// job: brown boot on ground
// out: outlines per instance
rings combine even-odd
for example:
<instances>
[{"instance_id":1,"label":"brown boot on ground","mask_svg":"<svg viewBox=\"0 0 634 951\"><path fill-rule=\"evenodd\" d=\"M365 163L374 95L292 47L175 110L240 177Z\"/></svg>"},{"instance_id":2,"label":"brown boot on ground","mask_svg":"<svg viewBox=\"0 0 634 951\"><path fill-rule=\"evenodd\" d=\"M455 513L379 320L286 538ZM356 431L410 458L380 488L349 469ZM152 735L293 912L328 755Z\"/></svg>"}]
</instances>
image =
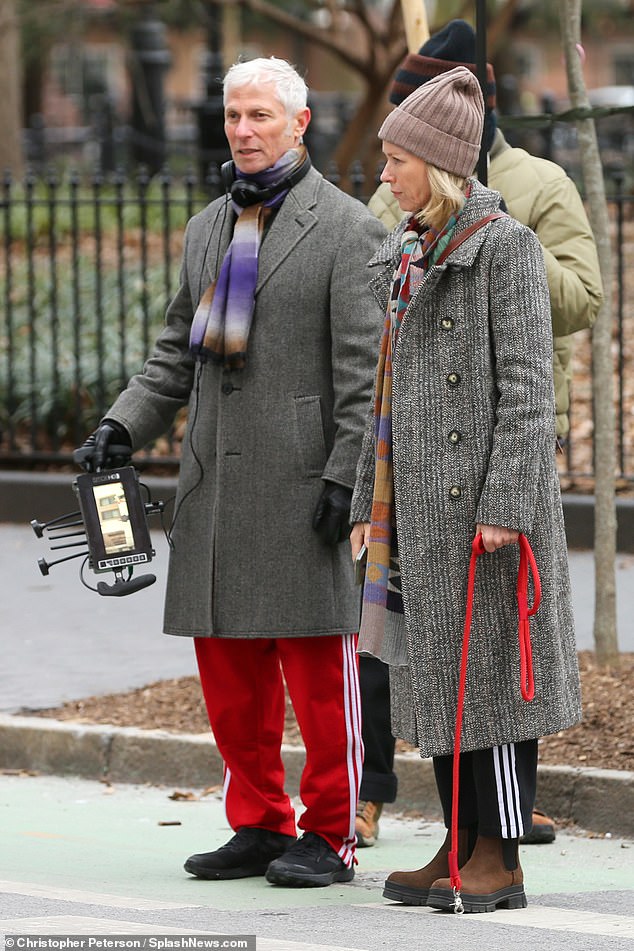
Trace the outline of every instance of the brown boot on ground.
<instances>
[{"instance_id":1,"label":"brown boot on ground","mask_svg":"<svg viewBox=\"0 0 634 951\"><path fill-rule=\"evenodd\" d=\"M460 868L461 888L460 894L464 913L494 912L497 908L515 909L527 907L527 902L523 885L523 874L519 861L517 849L517 840L504 840L497 838L478 836L472 856L466 864ZM455 900L449 877L434 881L429 890L427 907L456 911Z\"/></svg>"},{"instance_id":2,"label":"brown boot on ground","mask_svg":"<svg viewBox=\"0 0 634 951\"><path fill-rule=\"evenodd\" d=\"M379 835L379 819L381 815L383 807L383 803L378 803L370 801L359 801L357 808L355 826L357 841L357 846L360 848L374 846Z\"/></svg>"},{"instance_id":3,"label":"brown boot on ground","mask_svg":"<svg viewBox=\"0 0 634 951\"><path fill-rule=\"evenodd\" d=\"M532 815L532 826L529 832L528 832L520 838L520 844L548 844L553 842L556 838L555 825L554 821L541 811L534 809Z\"/></svg>"},{"instance_id":4,"label":"brown boot on ground","mask_svg":"<svg viewBox=\"0 0 634 951\"><path fill-rule=\"evenodd\" d=\"M398 871L391 873L385 881L383 897L408 905L426 905L430 887L438 878L449 874L448 861L448 855L451 848L451 834L448 830L445 839L439 850L429 863L422 868L414 871ZM475 837L472 832L470 845L470 829L458 829L458 857L459 865L464 864L468 859Z\"/></svg>"}]
</instances>

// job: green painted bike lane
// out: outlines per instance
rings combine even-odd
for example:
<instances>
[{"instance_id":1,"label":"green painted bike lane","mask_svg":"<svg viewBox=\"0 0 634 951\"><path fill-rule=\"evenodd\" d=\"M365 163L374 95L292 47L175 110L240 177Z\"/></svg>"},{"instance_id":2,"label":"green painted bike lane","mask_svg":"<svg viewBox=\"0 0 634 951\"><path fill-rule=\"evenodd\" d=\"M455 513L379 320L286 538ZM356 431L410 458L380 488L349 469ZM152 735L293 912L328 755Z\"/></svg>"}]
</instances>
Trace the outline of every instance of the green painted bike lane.
<instances>
[{"instance_id":1,"label":"green painted bike lane","mask_svg":"<svg viewBox=\"0 0 634 951\"><path fill-rule=\"evenodd\" d=\"M106 784L69 778L0 774L0 888L21 883L61 893L68 891L88 897L106 896L126 902L205 906L218 908L271 909L300 905L323 906L385 902L381 896L383 879L391 870L419 868L431 858L445 834L439 823L387 815L381 822L381 837L375 848L359 850L357 872L354 883L315 889L288 889L269 885L262 877L228 882L198 881L183 871L183 861L193 852L212 850L231 837L218 790L202 796L200 790ZM592 838L580 833L559 832L553 845L522 847L521 856L528 898L556 894L634 890L634 842L615 838ZM195 798L171 798L175 793Z\"/></svg>"}]
</instances>

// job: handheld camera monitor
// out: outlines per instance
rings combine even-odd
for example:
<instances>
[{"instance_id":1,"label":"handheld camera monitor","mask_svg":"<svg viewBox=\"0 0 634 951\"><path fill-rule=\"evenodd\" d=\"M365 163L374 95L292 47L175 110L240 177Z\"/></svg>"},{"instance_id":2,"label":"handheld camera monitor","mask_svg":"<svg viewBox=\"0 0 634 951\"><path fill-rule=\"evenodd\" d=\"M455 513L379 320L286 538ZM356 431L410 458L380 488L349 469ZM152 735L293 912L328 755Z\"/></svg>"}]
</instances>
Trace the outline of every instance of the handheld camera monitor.
<instances>
[{"instance_id":1,"label":"handheld camera monitor","mask_svg":"<svg viewBox=\"0 0 634 951\"><path fill-rule=\"evenodd\" d=\"M133 577L134 567L150 562L155 554L150 537L146 516L152 514L163 514L164 501L142 501L141 487L149 494L149 488L139 483L136 470L130 465L80 475L73 480L73 489L78 498L79 510L45 521L33 519L31 525L37 538L42 538L47 531L52 551L81 549L51 562L43 558L38 561L40 572L47 577L52 566L78 558L83 558L80 574L81 583L90 590L105 596L126 596L156 582L155 575L149 574ZM85 581L83 572L86 562L95 573L114 572L114 585L100 579L95 589Z\"/></svg>"},{"instance_id":2,"label":"handheld camera monitor","mask_svg":"<svg viewBox=\"0 0 634 951\"><path fill-rule=\"evenodd\" d=\"M115 570L150 562L155 553L151 542L146 519L144 503L141 498L136 470L129 466L119 469L79 475L74 483L84 524L88 546L90 566L96 573Z\"/></svg>"}]
</instances>

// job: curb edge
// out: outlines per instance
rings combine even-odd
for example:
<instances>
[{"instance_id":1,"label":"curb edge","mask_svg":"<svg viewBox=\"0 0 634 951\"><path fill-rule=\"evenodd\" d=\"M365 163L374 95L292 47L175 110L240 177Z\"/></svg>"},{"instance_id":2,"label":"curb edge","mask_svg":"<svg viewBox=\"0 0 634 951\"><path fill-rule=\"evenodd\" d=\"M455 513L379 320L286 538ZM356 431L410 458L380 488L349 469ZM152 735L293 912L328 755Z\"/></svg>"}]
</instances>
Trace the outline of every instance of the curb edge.
<instances>
[{"instance_id":1,"label":"curb edge","mask_svg":"<svg viewBox=\"0 0 634 951\"><path fill-rule=\"evenodd\" d=\"M174 734L163 731L55 720L47 718L0 714L0 770L34 771L46 774L120 783L206 787L223 784L223 762L211 734ZM569 822L594 833L634 838L634 772L580 767L538 766L538 800L541 808L561 821ZM428 819L438 820L440 816L432 763L413 752L395 755L395 768L399 784L398 811L422 812ZM289 794L297 796L306 751L300 746L283 745L282 752Z\"/></svg>"}]
</instances>

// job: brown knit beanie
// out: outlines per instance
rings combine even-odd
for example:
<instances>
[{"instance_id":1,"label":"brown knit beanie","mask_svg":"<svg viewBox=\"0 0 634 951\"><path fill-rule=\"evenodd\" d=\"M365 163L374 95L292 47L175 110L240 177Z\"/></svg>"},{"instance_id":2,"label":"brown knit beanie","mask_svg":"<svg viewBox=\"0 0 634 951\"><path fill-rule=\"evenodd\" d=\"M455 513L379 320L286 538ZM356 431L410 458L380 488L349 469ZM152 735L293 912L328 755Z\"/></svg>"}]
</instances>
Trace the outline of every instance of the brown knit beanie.
<instances>
[{"instance_id":1,"label":"brown knit beanie","mask_svg":"<svg viewBox=\"0 0 634 951\"><path fill-rule=\"evenodd\" d=\"M466 67L458 66L431 79L413 92L387 116L378 133L379 138L412 153L431 165L462 177L470 176L476 165L480 149L484 117L484 101L478 81Z\"/></svg>"}]
</instances>

